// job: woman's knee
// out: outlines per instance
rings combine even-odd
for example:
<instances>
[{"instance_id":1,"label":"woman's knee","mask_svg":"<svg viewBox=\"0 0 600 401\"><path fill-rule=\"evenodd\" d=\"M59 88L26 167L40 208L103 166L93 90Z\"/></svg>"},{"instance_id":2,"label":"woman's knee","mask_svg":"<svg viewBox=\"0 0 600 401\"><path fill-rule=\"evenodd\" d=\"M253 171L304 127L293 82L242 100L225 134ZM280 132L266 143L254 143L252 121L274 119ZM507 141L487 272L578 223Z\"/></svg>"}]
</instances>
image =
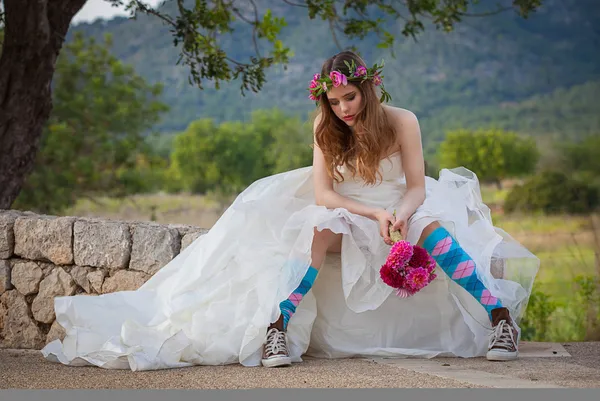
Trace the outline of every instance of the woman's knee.
<instances>
[{"instance_id":1,"label":"woman's knee","mask_svg":"<svg viewBox=\"0 0 600 401\"><path fill-rule=\"evenodd\" d=\"M426 226L424 230L424 232L429 232L429 233L434 231L438 228L442 226L441 225L438 221L434 221Z\"/></svg>"},{"instance_id":2,"label":"woman's knee","mask_svg":"<svg viewBox=\"0 0 600 401\"><path fill-rule=\"evenodd\" d=\"M333 241L334 240L339 236L341 236L341 234L337 234L332 231L328 229L318 230L316 226L314 229L314 239L315 241L326 242L328 243Z\"/></svg>"},{"instance_id":3,"label":"woman's knee","mask_svg":"<svg viewBox=\"0 0 600 401\"><path fill-rule=\"evenodd\" d=\"M313 244L321 246L328 250L331 248L335 248L337 245L341 243L342 234L335 233L328 229L318 230L315 226L314 231Z\"/></svg>"},{"instance_id":4,"label":"woman's knee","mask_svg":"<svg viewBox=\"0 0 600 401\"><path fill-rule=\"evenodd\" d=\"M441 225L438 221L434 221L426 226L425 227L422 232L417 245L422 246L426 238L434 231L438 228L442 226Z\"/></svg>"}]
</instances>

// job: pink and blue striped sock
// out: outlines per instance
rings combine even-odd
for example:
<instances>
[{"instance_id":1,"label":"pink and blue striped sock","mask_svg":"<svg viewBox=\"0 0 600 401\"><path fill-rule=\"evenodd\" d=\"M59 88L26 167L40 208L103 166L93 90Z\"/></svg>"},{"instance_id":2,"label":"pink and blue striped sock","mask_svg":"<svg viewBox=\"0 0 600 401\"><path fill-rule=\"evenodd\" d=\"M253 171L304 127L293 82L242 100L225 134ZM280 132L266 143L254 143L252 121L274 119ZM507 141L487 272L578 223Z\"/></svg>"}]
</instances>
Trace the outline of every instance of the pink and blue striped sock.
<instances>
[{"instance_id":1,"label":"pink and blue striped sock","mask_svg":"<svg viewBox=\"0 0 600 401\"><path fill-rule=\"evenodd\" d=\"M494 297L479 279L476 273L476 265L472 258L462 249L458 243L445 228L440 227L435 230L425 239L423 247L427 250L449 277L476 298L486 310L491 319L491 310L502 307L501 301Z\"/></svg>"},{"instance_id":2,"label":"pink and blue striped sock","mask_svg":"<svg viewBox=\"0 0 600 401\"><path fill-rule=\"evenodd\" d=\"M318 270L311 266L308 269L300 284L287 299L281 302L279 306L284 319L283 326L284 330L285 330L291 317L295 312L297 307L305 295L312 287L317 276Z\"/></svg>"}]
</instances>

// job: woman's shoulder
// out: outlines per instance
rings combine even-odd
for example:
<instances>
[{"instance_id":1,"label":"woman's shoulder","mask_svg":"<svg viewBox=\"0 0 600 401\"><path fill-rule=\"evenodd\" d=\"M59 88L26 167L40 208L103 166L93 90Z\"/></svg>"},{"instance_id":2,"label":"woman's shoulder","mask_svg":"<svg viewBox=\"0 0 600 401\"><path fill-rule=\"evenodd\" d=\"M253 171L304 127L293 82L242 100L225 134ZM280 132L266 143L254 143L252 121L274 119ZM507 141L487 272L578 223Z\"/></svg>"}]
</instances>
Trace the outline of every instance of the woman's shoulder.
<instances>
[{"instance_id":1,"label":"woman's shoulder","mask_svg":"<svg viewBox=\"0 0 600 401\"><path fill-rule=\"evenodd\" d=\"M401 126L411 125L419 122L418 121L416 115L411 111L407 109L397 107L388 105L382 105L383 108L386 114L393 124L397 126L398 123Z\"/></svg>"},{"instance_id":2,"label":"woman's shoulder","mask_svg":"<svg viewBox=\"0 0 600 401\"><path fill-rule=\"evenodd\" d=\"M388 121L395 131L398 145L401 148L408 143L420 142L421 138L420 128L418 120L415 114L411 111L406 109L385 105L384 104L384 109L389 119Z\"/></svg>"}]
</instances>

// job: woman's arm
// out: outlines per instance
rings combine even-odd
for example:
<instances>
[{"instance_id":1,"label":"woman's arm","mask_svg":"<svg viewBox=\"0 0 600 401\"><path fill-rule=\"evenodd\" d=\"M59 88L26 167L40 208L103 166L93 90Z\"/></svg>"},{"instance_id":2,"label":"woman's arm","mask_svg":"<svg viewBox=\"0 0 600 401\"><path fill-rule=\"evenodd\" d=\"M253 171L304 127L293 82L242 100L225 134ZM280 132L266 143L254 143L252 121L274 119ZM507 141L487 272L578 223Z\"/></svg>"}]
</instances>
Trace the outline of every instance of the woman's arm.
<instances>
[{"instance_id":1,"label":"woman's arm","mask_svg":"<svg viewBox=\"0 0 600 401\"><path fill-rule=\"evenodd\" d=\"M392 112L394 122L397 132L399 145L401 149L402 165L406 177L407 191L398 210L396 212L396 222L394 225L394 230L400 230L405 237L406 233L406 221L413 215L416 210L425 200L425 170L420 128L417 117L411 112L407 110L399 110L397 109Z\"/></svg>"},{"instance_id":2,"label":"woman's arm","mask_svg":"<svg viewBox=\"0 0 600 401\"><path fill-rule=\"evenodd\" d=\"M319 147L315 143L314 150L313 163L315 190L315 197L317 205L326 207L330 209L341 208L346 209L352 213L361 215L375 220L375 215L380 209L368 206L343 196L336 192L333 187L333 180L329 175L326 169L322 152Z\"/></svg>"}]
</instances>

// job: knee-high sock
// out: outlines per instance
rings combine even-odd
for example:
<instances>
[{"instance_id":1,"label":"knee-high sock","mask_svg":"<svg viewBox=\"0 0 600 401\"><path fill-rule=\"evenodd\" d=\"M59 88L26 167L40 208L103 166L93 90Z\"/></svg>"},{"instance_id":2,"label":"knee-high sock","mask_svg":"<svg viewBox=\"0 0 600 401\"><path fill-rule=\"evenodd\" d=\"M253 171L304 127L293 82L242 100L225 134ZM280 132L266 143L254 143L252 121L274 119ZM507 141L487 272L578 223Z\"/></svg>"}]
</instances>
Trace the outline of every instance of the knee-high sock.
<instances>
[{"instance_id":1,"label":"knee-high sock","mask_svg":"<svg viewBox=\"0 0 600 401\"><path fill-rule=\"evenodd\" d=\"M297 307L304 296L312 287L317 276L318 270L311 266L310 266L307 271L300 284L287 299L280 303L280 309L282 313L284 321L283 326L285 330L291 317L295 312Z\"/></svg>"},{"instance_id":2,"label":"knee-high sock","mask_svg":"<svg viewBox=\"0 0 600 401\"><path fill-rule=\"evenodd\" d=\"M478 278L476 272L475 262L460 246L447 230L440 226L430 234L424 241L424 247L431 255L451 279L457 283L477 299L486 310L491 320L491 310L502 307L501 301L492 296L490 292Z\"/></svg>"}]
</instances>

